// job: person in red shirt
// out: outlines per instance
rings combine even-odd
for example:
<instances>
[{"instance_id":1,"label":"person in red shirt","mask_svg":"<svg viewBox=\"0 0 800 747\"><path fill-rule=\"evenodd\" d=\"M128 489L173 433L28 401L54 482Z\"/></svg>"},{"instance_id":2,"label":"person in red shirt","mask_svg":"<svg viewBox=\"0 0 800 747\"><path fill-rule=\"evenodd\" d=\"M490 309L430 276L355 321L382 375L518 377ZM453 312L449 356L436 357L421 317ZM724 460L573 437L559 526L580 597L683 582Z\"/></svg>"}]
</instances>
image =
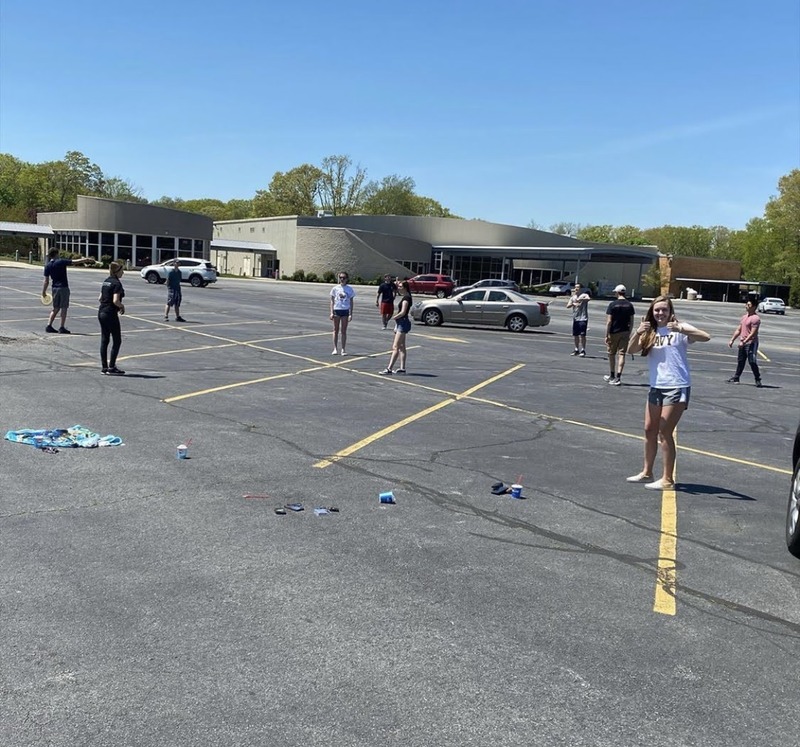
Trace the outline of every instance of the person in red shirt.
<instances>
[{"instance_id":1,"label":"person in red shirt","mask_svg":"<svg viewBox=\"0 0 800 747\"><path fill-rule=\"evenodd\" d=\"M738 337L740 341L738 351L737 367L734 376L728 379L728 383L739 383L746 362L748 362L755 378L756 387L761 388L762 384L759 367L757 362L758 336L761 320L757 313L754 300L747 300L745 308L745 312L740 321L729 342L729 347L732 347Z\"/></svg>"}]
</instances>

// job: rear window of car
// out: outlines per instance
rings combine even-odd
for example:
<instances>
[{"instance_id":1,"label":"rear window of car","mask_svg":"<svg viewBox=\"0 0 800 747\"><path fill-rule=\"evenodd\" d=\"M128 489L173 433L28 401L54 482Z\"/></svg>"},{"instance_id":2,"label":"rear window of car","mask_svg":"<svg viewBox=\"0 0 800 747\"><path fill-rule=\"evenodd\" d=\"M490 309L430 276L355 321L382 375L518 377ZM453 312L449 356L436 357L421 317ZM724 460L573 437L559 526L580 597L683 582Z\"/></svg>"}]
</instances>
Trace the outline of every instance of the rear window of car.
<instances>
[{"instance_id":1,"label":"rear window of car","mask_svg":"<svg viewBox=\"0 0 800 747\"><path fill-rule=\"evenodd\" d=\"M443 279L443 282L455 283L454 279L452 277L448 276L443 276L442 281Z\"/></svg>"}]
</instances>

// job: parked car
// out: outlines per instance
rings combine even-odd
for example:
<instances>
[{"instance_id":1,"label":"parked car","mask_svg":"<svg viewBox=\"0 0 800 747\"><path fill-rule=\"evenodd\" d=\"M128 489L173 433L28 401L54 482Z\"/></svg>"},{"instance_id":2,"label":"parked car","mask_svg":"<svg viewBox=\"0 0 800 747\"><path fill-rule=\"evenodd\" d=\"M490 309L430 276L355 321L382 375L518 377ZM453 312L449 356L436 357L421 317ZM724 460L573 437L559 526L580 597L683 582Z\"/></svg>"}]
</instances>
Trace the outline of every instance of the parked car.
<instances>
[{"instance_id":1,"label":"parked car","mask_svg":"<svg viewBox=\"0 0 800 747\"><path fill-rule=\"evenodd\" d=\"M414 320L429 326L437 326L443 323L492 325L505 327L514 332L521 332L528 326L542 327L550 323L548 304L536 301L520 293L506 289L476 289L461 293L448 299L431 299L414 303L410 314Z\"/></svg>"},{"instance_id":2,"label":"parked car","mask_svg":"<svg viewBox=\"0 0 800 747\"><path fill-rule=\"evenodd\" d=\"M548 289L548 293L551 295L566 295L570 294L574 286L573 281L560 280L562 281L556 281L551 284Z\"/></svg>"},{"instance_id":3,"label":"parked car","mask_svg":"<svg viewBox=\"0 0 800 747\"><path fill-rule=\"evenodd\" d=\"M210 283L217 282L217 269L208 260L192 258L178 258L181 275L181 281L190 283L194 287L206 286ZM165 283L168 271L174 260L169 260L162 263L144 267L140 272L141 277L151 284Z\"/></svg>"},{"instance_id":4,"label":"parked car","mask_svg":"<svg viewBox=\"0 0 800 747\"><path fill-rule=\"evenodd\" d=\"M774 313L782 315L785 315L786 306L783 299L768 297L761 300L757 307L757 311L760 313Z\"/></svg>"},{"instance_id":5,"label":"parked car","mask_svg":"<svg viewBox=\"0 0 800 747\"><path fill-rule=\"evenodd\" d=\"M796 557L800 558L800 423L798 427L794 440L791 463L793 472L791 480L786 518L786 542L789 552Z\"/></svg>"},{"instance_id":6,"label":"parked car","mask_svg":"<svg viewBox=\"0 0 800 747\"><path fill-rule=\"evenodd\" d=\"M492 279L484 279L470 285L456 287L453 291L453 295L472 289L492 287L490 288L507 288L519 292L520 289L517 283L512 280Z\"/></svg>"},{"instance_id":7,"label":"parked car","mask_svg":"<svg viewBox=\"0 0 800 747\"><path fill-rule=\"evenodd\" d=\"M430 294L435 295L439 298L444 298L450 296L456 286L455 280L450 276L439 274L423 274L408 279L410 293Z\"/></svg>"}]
</instances>

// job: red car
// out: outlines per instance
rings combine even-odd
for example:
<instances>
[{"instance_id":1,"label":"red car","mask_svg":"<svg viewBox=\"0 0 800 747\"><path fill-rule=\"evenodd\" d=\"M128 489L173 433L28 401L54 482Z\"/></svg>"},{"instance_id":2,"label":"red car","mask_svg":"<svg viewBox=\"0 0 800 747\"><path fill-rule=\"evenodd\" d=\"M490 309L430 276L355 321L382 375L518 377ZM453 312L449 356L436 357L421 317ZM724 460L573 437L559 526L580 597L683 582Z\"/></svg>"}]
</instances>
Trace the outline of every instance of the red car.
<instances>
[{"instance_id":1,"label":"red car","mask_svg":"<svg viewBox=\"0 0 800 747\"><path fill-rule=\"evenodd\" d=\"M423 274L408 279L409 289L411 293L430 294L442 298L450 296L456 286L456 281L450 276L438 274Z\"/></svg>"}]
</instances>

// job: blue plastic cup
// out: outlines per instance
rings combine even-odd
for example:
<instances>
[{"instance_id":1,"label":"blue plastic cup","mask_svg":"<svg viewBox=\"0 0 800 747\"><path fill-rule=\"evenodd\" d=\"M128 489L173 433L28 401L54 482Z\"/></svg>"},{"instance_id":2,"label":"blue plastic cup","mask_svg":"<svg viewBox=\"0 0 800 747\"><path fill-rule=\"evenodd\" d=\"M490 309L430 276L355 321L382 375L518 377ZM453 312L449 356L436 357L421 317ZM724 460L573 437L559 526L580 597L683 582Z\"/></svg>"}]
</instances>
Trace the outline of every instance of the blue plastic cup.
<instances>
[{"instance_id":1,"label":"blue plastic cup","mask_svg":"<svg viewBox=\"0 0 800 747\"><path fill-rule=\"evenodd\" d=\"M522 490L523 486L519 484L513 484L511 487L511 497L517 499L522 498Z\"/></svg>"},{"instance_id":2,"label":"blue plastic cup","mask_svg":"<svg viewBox=\"0 0 800 747\"><path fill-rule=\"evenodd\" d=\"M385 504L394 504L395 502L393 492L387 491L388 492L383 492L379 494L380 503Z\"/></svg>"}]
</instances>

